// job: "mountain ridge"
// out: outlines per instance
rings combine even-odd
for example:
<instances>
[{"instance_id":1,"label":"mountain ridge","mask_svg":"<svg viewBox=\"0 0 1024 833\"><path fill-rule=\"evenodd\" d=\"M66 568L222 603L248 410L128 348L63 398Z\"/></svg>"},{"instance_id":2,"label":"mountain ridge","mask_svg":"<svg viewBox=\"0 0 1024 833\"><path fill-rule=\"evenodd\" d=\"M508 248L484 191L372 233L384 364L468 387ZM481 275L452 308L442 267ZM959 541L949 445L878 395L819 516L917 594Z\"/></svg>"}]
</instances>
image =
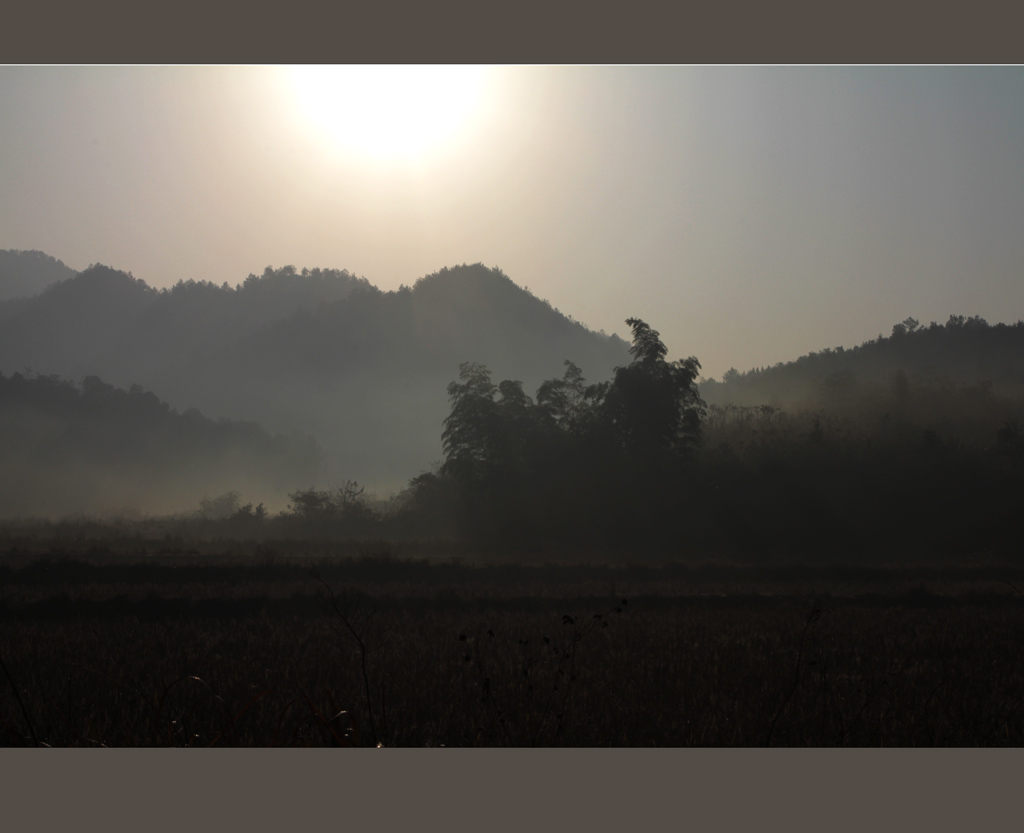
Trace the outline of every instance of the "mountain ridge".
<instances>
[{"instance_id":1,"label":"mountain ridge","mask_svg":"<svg viewBox=\"0 0 1024 833\"><path fill-rule=\"evenodd\" d=\"M273 431L313 433L325 448L329 476L396 487L440 458L440 424L447 412L446 389L466 360L487 363L497 375L523 380L528 390L561 373L564 360L571 359L597 381L628 360L628 345L618 337L594 333L519 286L497 268L463 264L420 277L413 286L385 292L344 270L268 269L234 287L190 280L160 291L112 267L96 265L17 305L0 332L0 372L29 370L76 380L94 374L121 388L140 383L179 409L194 407L216 418L255 420Z\"/></svg>"},{"instance_id":2,"label":"mountain ridge","mask_svg":"<svg viewBox=\"0 0 1024 833\"><path fill-rule=\"evenodd\" d=\"M209 419L193 409L180 413L138 385L126 390L112 387L93 375L76 384L51 376L0 375L0 516L56 516L117 511L159 513L193 511L202 497L234 492L274 506L283 505L285 494L316 478L320 452L312 437L272 435L256 423Z\"/></svg>"},{"instance_id":3,"label":"mountain ridge","mask_svg":"<svg viewBox=\"0 0 1024 833\"><path fill-rule=\"evenodd\" d=\"M852 398L886 392L906 393L909 388L952 389L978 387L990 394L1013 400L1024 400L1024 322L989 324L984 318L952 314L943 326L934 321L925 327L911 317L893 326L890 337L880 335L852 348L826 348L771 367L755 368L742 373L732 368L720 380L701 379L701 392L709 404L748 406L767 405L791 410L823 407Z\"/></svg>"},{"instance_id":4,"label":"mountain ridge","mask_svg":"<svg viewBox=\"0 0 1024 833\"><path fill-rule=\"evenodd\" d=\"M0 302L30 297L41 292L50 285L74 276L77 272L64 263L38 250L0 250Z\"/></svg>"}]
</instances>

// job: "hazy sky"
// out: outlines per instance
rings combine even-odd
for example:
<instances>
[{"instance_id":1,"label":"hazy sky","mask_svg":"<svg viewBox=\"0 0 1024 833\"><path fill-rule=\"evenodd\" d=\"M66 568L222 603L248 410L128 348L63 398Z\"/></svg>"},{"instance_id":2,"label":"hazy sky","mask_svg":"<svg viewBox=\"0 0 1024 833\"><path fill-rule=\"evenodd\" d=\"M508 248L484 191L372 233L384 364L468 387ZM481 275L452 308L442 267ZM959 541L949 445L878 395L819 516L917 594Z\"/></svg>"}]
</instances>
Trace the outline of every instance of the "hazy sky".
<instances>
[{"instance_id":1,"label":"hazy sky","mask_svg":"<svg viewBox=\"0 0 1024 833\"><path fill-rule=\"evenodd\" d=\"M696 354L708 376L789 360L820 347L860 344L911 314L926 323L957 313L1013 323L1024 316L1024 68L557 67L314 73L267 67L0 67L0 248L43 250L78 270L97 262L128 271L157 287L192 278L235 284L268 265L345 268L388 290L449 265L482 261L593 328L629 335L623 319L638 315L660 331L673 358Z\"/></svg>"}]
</instances>

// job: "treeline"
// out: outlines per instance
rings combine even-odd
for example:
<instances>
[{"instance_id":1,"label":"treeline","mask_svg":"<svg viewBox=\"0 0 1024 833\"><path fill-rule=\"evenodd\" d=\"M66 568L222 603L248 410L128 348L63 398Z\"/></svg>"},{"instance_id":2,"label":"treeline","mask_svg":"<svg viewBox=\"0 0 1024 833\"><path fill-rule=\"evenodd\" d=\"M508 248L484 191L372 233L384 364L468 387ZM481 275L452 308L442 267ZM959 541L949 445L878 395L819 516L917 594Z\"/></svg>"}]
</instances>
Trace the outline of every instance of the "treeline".
<instances>
[{"instance_id":1,"label":"treeline","mask_svg":"<svg viewBox=\"0 0 1024 833\"><path fill-rule=\"evenodd\" d=\"M790 410L812 408L855 411L870 398L914 389L936 391L943 395L964 388L979 388L1000 397L1024 401L1024 322L991 325L979 316L951 315L944 325L933 321L925 327L912 317L894 325L890 337L881 335L851 349L829 348L803 356L794 361L740 373L733 367L720 380L701 380L702 392L709 403L723 406L729 404L746 406L768 404Z\"/></svg>"},{"instance_id":2,"label":"treeline","mask_svg":"<svg viewBox=\"0 0 1024 833\"><path fill-rule=\"evenodd\" d=\"M487 551L558 555L615 554L634 559L723 555L896 561L970 555L1019 556L1020 507L1024 498L1024 438L1021 406L982 387L947 390L897 386L854 415L812 410L788 412L773 407L705 406L696 384L699 362L694 358L671 362L656 330L633 318L632 360L605 382L588 385L580 369L569 361L563 378L545 381L532 399L516 381L493 382L486 366L464 363L459 380L448 386L451 411L443 426L444 464L413 479L406 490L386 504L371 505L352 482L337 490L293 492L290 511L273 520L278 533L407 540L465 541Z\"/></svg>"},{"instance_id":3,"label":"treeline","mask_svg":"<svg viewBox=\"0 0 1024 833\"><path fill-rule=\"evenodd\" d=\"M447 387L451 406L442 437L446 458L439 471L414 478L407 493L407 513L437 525L441 519L473 539L522 547L575 546L595 540L617 547L627 547L639 538L661 540L667 530L661 520L672 512L671 502L685 484L700 441L704 406L695 384L700 365L695 358L669 362L657 332L638 319L628 320L633 333L632 362L616 369L610 381L588 385L579 367L567 361L564 377L543 382L534 401L515 380L494 384L486 367L464 363L460 380Z\"/></svg>"},{"instance_id":4,"label":"treeline","mask_svg":"<svg viewBox=\"0 0 1024 833\"><path fill-rule=\"evenodd\" d=\"M697 388L698 360L669 361L657 331L632 318L632 359L605 382L588 383L579 367L567 361L563 376L542 383L532 398L518 381L495 382L485 366L468 362L448 388L450 412L443 426L444 463L412 479L405 491L383 501L372 497L351 480L331 489L292 489L287 510L272 514L244 487L219 494L207 489L189 517L173 521L173 535L196 538L407 544L485 557L603 559L637 561L726 559L930 563L947 558L1019 558L1020 508L1024 499L1024 415L1019 404L981 386L953 389L895 386L853 412L705 405Z\"/></svg>"},{"instance_id":5,"label":"treeline","mask_svg":"<svg viewBox=\"0 0 1024 833\"><path fill-rule=\"evenodd\" d=\"M0 354L7 369L20 370L25 366L67 377L93 372L117 380L130 377L144 380L156 368L167 366L179 369L198 359L207 364L213 354L259 330L298 311L341 300L358 288L371 288L367 281L342 270L303 269L300 273L290 266L275 270L268 267L260 277L252 274L237 287L200 280L183 280L168 289L158 290L132 275L101 265L94 265L69 279L54 283L32 299L8 303L14 309L0 338Z\"/></svg>"},{"instance_id":6,"label":"treeline","mask_svg":"<svg viewBox=\"0 0 1024 833\"><path fill-rule=\"evenodd\" d=\"M316 477L319 463L317 444L310 437L272 435L254 423L209 420L193 409L180 413L137 385L122 391L91 375L79 386L55 377L0 374L0 515L7 517L143 511L148 513L180 511L193 505L196 494L233 488L265 496L280 495Z\"/></svg>"},{"instance_id":7,"label":"treeline","mask_svg":"<svg viewBox=\"0 0 1024 833\"><path fill-rule=\"evenodd\" d=\"M642 542L668 543L674 535L664 519L673 515L673 501L687 482L699 448L705 409L695 384L700 365L695 358L670 362L657 332L638 319L629 319L633 332L632 363L615 369L612 380L588 385L577 365L567 361L563 377L542 382L534 401L517 381L492 382L490 370L478 363L463 363L459 380L447 386L451 409L441 436L446 460L437 470L416 476L405 491L385 502L372 503L355 481L333 489L309 489L292 492L288 511L267 520L264 532L283 536L465 542L500 548L574 548L593 545L625 547ZM238 494L222 496L221 530L227 534L243 525L252 533L252 506L240 506Z\"/></svg>"}]
</instances>

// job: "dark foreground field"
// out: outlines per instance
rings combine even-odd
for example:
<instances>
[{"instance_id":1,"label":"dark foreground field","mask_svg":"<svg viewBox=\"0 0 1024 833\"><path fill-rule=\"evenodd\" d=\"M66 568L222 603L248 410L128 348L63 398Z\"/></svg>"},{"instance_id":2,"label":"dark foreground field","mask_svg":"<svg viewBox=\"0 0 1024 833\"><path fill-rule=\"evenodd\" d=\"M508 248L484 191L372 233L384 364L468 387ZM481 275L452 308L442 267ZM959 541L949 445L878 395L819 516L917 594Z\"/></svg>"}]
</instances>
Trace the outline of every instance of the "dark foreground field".
<instances>
[{"instance_id":1,"label":"dark foreground field","mask_svg":"<svg viewBox=\"0 0 1024 833\"><path fill-rule=\"evenodd\" d=\"M1011 567L888 568L709 566L620 567L554 566L475 566L381 557L160 554L113 554L97 547L91 552L0 552L0 737L5 745L96 746L319 746L326 745L445 746L1018 746L1024 744L1023 569Z\"/></svg>"}]
</instances>

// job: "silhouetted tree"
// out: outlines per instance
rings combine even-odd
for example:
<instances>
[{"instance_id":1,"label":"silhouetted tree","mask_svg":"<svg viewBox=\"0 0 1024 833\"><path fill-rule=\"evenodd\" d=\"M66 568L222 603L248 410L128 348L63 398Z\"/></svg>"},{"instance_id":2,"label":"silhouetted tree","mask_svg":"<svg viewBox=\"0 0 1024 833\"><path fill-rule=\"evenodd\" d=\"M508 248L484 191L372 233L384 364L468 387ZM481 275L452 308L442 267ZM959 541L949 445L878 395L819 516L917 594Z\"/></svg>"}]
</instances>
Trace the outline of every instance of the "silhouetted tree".
<instances>
[{"instance_id":1,"label":"silhouetted tree","mask_svg":"<svg viewBox=\"0 0 1024 833\"><path fill-rule=\"evenodd\" d=\"M581 370L573 362L565 360L566 371L562 379L554 379L543 382L537 392L537 404L544 417L560 429L576 435L586 431L594 413L594 401L603 394L604 388L600 386L587 386Z\"/></svg>"},{"instance_id":2,"label":"silhouetted tree","mask_svg":"<svg viewBox=\"0 0 1024 833\"><path fill-rule=\"evenodd\" d=\"M630 351L634 358L628 366L617 368L613 379L603 392L602 414L623 449L628 453L648 457L667 454L676 455L694 448L700 441L701 426L706 410L695 383L700 369L700 362L694 357L673 362L666 361L667 349L660 339L659 333L640 319L631 318L627 320L633 331L633 344Z\"/></svg>"},{"instance_id":3,"label":"silhouetted tree","mask_svg":"<svg viewBox=\"0 0 1024 833\"><path fill-rule=\"evenodd\" d=\"M498 537L507 541L582 539L592 536L630 536L635 529L669 528L678 521L678 508L669 504L679 497L678 483L687 454L699 443L704 406L695 384L699 364L695 358L669 363L658 333L637 318L628 320L634 332L633 362L616 370L612 381L588 386L579 367L567 360L564 377L543 382L534 403L517 380L493 384L488 368L469 362L460 366L460 380L448 386L451 409L441 436L446 457L439 478L455 484L465 516L475 535ZM438 481L421 481L416 488L439 494Z\"/></svg>"},{"instance_id":4,"label":"silhouetted tree","mask_svg":"<svg viewBox=\"0 0 1024 833\"><path fill-rule=\"evenodd\" d=\"M499 415L494 398L497 387L492 383L489 369L479 363L463 363L460 367L460 382L452 382L447 389L452 411L444 421L442 444L446 456L445 471L477 469L495 462Z\"/></svg>"}]
</instances>

